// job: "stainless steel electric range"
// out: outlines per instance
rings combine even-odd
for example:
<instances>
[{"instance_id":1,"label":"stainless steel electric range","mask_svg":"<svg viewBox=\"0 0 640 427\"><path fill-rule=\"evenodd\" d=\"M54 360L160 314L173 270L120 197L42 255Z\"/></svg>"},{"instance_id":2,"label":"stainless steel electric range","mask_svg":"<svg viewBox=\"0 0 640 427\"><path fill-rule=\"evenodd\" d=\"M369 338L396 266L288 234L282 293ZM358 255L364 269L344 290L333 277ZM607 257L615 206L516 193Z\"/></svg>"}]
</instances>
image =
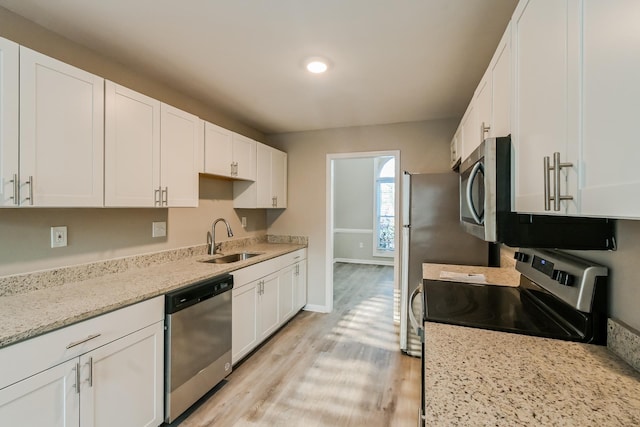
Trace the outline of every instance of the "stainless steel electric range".
<instances>
[{"instance_id":1,"label":"stainless steel electric range","mask_svg":"<svg viewBox=\"0 0 640 427\"><path fill-rule=\"evenodd\" d=\"M608 271L606 267L555 250L523 249L515 253L516 269L521 273L519 287L456 282L440 280L423 280L423 322L435 322L557 339L602 345L606 345L607 299L607 283ZM425 346L429 346L429 338L424 336L424 331L419 329L418 334L422 339L422 353L423 361ZM424 367L423 363L422 412L425 408L424 395ZM424 426L424 416L420 413L420 423Z\"/></svg>"}]
</instances>

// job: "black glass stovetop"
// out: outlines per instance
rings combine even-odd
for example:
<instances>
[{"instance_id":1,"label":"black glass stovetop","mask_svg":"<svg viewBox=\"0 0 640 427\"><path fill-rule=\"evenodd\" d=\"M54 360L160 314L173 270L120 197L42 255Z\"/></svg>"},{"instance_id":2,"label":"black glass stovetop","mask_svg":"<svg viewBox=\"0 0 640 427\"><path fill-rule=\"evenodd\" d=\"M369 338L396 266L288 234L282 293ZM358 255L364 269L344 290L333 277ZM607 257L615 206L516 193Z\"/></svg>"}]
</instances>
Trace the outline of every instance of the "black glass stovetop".
<instances>
[{"instance_id":1,"label":"black glass stovetop","mask_svg":"<svg viewBox=\"0 0 640 427\"><path fill-rule=\"evenodd\" d=\"M425 321L439 322L471 327L575 341L584 341L584 336L556 317L528 292L520 288L483 284L477 284L432 280L424 280L423 285L424 290L423 294L425 311L424 316Z\"/></svg>"}]
</instances>

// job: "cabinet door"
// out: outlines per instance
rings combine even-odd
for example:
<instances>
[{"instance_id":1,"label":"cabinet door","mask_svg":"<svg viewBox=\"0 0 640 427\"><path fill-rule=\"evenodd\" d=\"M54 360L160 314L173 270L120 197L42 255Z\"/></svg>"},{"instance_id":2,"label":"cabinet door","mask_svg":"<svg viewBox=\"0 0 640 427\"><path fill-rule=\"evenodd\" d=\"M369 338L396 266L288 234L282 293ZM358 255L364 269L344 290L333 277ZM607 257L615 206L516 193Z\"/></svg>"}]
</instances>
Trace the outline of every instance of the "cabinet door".
<instances>
[{"instance_id":1,"label":"cabinet door","mask_svg":"<svg viewBox=\"0 0 640 427\"><path fill-rule=\"evenodd\" d=\"M148 207L159 206L160 199L159 189L160 185L160 102L156 100L106 80L105 85L105 206L116 207Z\"/></svg>"},{"instance_id":2,"label":"cabinet door","mask_svg":"<svg viewBox=\"0 0 640 427\"><path fill-rule=\"evenodd\" d=\"M275 207L280 208L287 208L287 154L281 151L272 148L271 155L271 187L273 196L275 199Z\"/></svg>"},{"instance_id":3,"label":"cabinet door","mask_svg":"<svg viewBox=\"0 0 640 427\"><path fill-rule=\"evenodd\" d=\"M493 128L493 112L492 107L493 85L492 72L491 68L488 68L480 82L475 92L474 105L476 112L477 137L474 141L474 146L469 148L473 151L486 138L490 136Z\"/></svg>"},{"instance_id":4,"label":"cabinet door","mask_svg":"<svg viewBox=\"0 0 640 427\"><path fill-rule=\"evenodd\" d=\"M503 137L511 134L511 121L510 117L512 88L511 81L511 24L509 24L501 40L495 53L490 66L491 70L492 88L492 112L491 129L488 134L492 137Z\"/></svg>"},{"instance_id":5,"label":"cabinet door","mask_svg":"<svg viewBox=\"0 0 640 427\"><path fill-rule=\"evenodd\" d=\"M260 315L259 324L260 327L259 332L260 341L270 335L280 326L279 320L279 311L278 307L279 299L278 295L279 287L279 277L277 274L273 274L262 279L259 311Z\"/></svg>"},{"instance_id":6,"label":"cabinet door","mask_svg":"<svg viewBox=\"0 0 640 427\"><path fill-rule=\"evenodd\" d=\"M64 427L79 427L79 395L76 390L76 372L78 359L75 358L0 390L0 418L2 425L13 426L41 426Z\"/></svg>"},{"instance_id":7,"label":"cabinet door","mask_svg":"<svg viewBox=\"0 0 640 427\"><path fill-rule=\"evenodd\" d=\"M480 143L480 133L474 104L472 99L461 121L461 158L463 162L469 155Z\"/></svg>"},{"instance_id":8,"label":"cabinet door","mask_svg":"<svg viewBox=\"0 0 640 427\"><path fill-rule=\"evenodd\" d=\"M294 272L295 276L295 309L297 310L302 309L306 305L307 301L307 279L306 268L307 264L306 260L296 263Z\"/></svg>"},{"instance_id":9,"label":"cabinet door","mask_svg":"<svg viewBox=\"0 0 640 427\"><path fill-rule=\"evenodd\" d=\"M640 177L637 171L640 158L640 145L637 141L636 122L640 116L640 86L637 81L640 74L640 40L638 29L640 18L640 2L633 0L615 0L604 2L593 0L586 0L584 4L583 119L582 161L581 166L581 214L612 217L640 218Z\"/></svg>"},{"instance_id":10,"label":"cabinet door","mask_svg":"<svg viewBox=\"0 0 640 427\"><path fill-rule=\"evenodd\" d=\"M133 426L131 427L157 426L163 423L164 353L164 337L163 322L159 322L81 356L80 361L82 375L81 388L81 426L88 427Z\"/></svg>"},{"instance_id":11,"label":"cabinet door","mask_svg":"<svg viewBox=\"0 0 640 427\"><path fill-rule=\"evenodd\" d=\"M258 343L258 305L260 289L258 285L258 280L254 282L234 288L232 292L232 363L236 363L244 356L252 350Z\"/></svg>"},{"instance_id":12,"label":"cabinet door","mask_svg":"<svg viewBox=\"0 0 640 427\"><path fill-rule=\"evenodd\" d=\"M232 132L219 126L205 122L204 151L204 162L202 172L205 173L229 177L232 177L234 173Z\"/></svg>"},{"instance_id":13,"label":"cabinet door","mask_svg":"<svg viewBox=\"0 0 640 427\"><path fill-rule=\"evenodd\" d=\"M261 144L257 144L257 151L256 184L257 208L269 208L273 207L273 195L271 190L272 174L271 164L272 152L271 147Z\"/></svg>"},{"instance_id":14,"label":"cabinet door","mask_svg":"<svg viewBox=\"0 0 640 427\"><path fill-rule=\"evenodd\" d=\"M239 179L250 180L252 181L256 179L256 142L251 139L238 134L233 134L233 161L236 165L235 177Z\"/></svg>"},{"instance_id":15,"label":"cabinet door","mask_svg":"<svg viewBox=\"0 0 640 427\"><path fill-rule=\"evenodd\" d=\"M21 181L20 196L22 205L82 207L103 205L104 101L104 82L102 78L26 48L20 46L20 169Z\"/></svg>"},{"instance_id":16,"label":"cabinet door","mask_svg":"<svg viewBox=\"0 0 640 427\"><path fill-rule=\"evenodd\" d=\"M296 283L295 266L291 265L283 269L279 272L278 287L278 313L279 323L282 324L294 314L295 302L295 287Z\"/></svg>"},{"instance_id":17,"label":"cabinet door","mask_svg":"<svg viewBox=\"0 0 640 427\"><path fill-rule=\"evenodd\" d=\"M19 68L18 57L19 48L18 44L0 37L0 207L7 206L17 206L19 201L18 196L18 155L19 149L18 130L19 126L18 115L19 98L18 83L18 72Z\"/></svg>"},{"instance_id":18,"label":"cabinet door","mask_svg":"<svg viewBox=\"0 0 640 427\"><path fill-rule=\"evenodd\" d=\"M579 39L580 29L578 0L553 1L523 1L518 4L512 20L512 42L514 89L514 110L512 127L515 168L515 210L520 212L547 213L577 213L577 182L579 111ZM572 195L574 200L561 202L561 212L554 212L552 202L551 211L544 211L544 184L543 165L544 157L549 156L552 165L554 152L560 152L560 162L574 164L572 168L563 168L560 181L561 195ZM553 187L552 175L549 186Z\"/></svg>"},{"instance_id":19,"label":"cabinet door","mask_svg":"<svg viewBox=\"0 0 640 427\"><path fill-rule=\"evenodd\" d=\"M198 195L199 148L203 136L202 121L196 116L163 103L161 107L161 166L160 170L163 206L174 207L198 207Z\"/></svg>"}]
</instances>

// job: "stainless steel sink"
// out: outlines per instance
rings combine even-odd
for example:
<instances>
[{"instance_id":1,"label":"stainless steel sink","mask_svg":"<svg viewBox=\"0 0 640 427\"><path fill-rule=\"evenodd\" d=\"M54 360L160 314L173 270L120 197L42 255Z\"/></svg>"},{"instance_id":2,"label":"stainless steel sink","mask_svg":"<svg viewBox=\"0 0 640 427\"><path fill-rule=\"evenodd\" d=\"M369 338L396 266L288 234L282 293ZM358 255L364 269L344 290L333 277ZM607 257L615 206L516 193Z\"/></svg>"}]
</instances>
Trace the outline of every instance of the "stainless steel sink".
<instances>
[{"instance_id":1,"label":"stainless steel sink","mask_svg":"<svg viewBox=\"0 0 640 427\"><path fill-rule=\"evenodd\" d=\"M224 264L242 261L262 254L264 253L246 252L236 253L222 256L201 261L205 263Z\"/></svg>"}]
</instances>

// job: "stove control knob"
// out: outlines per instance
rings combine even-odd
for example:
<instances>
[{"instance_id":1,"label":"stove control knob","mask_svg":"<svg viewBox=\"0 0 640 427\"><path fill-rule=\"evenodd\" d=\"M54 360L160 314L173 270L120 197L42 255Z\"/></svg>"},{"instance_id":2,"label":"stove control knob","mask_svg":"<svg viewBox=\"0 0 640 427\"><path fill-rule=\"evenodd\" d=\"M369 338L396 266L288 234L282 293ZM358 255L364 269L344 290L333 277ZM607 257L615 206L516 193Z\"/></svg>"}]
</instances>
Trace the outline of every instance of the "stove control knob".
<instances>
[{"instance_id":1,"label":"stove control knob","mask_svg":"<svg viewBox=\"0 0 640 427\"><path fill-rule=\"evenodd\" d=\"M561 284L567 286L571 286L573 283L573 276L567 272L566 271L558 270L553 270L552 277L555 280Z\"/></svg>"},{"instance_id":2,"label":"stove control knob","mask_svg":"<svg viewBox=\"0 0 640 427\"><path fill-rule=\"evenodd\" d=\"M514 255L514 259L521 262L527 262L529 258L529 255L525 253L516 251Z\"/></svg>"}]
</instances>

